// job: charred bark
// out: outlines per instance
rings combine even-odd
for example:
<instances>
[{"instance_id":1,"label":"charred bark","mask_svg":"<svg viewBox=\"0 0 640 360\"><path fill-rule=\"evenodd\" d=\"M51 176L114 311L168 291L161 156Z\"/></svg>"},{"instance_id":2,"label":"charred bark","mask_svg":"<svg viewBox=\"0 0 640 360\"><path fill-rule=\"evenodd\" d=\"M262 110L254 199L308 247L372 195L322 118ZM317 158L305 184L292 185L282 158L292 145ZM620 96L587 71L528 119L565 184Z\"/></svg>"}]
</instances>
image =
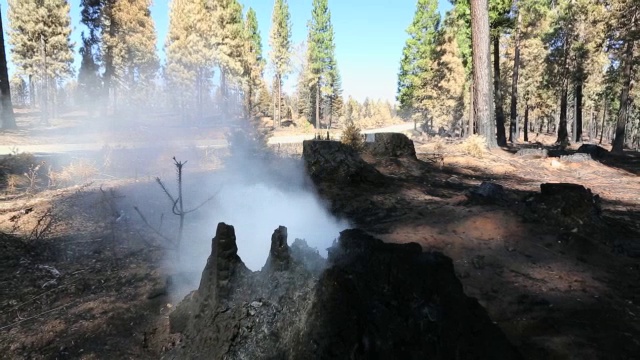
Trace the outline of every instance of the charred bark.
<instances>
[{"instance_id":1,"label":"charred bark","mask_svg":"<svg viewBox=\"0 0 640 360\"><path fill-rule=\"evenodd\" d=\"M495 100L495 109L497 133L497 144L500 146L506 146L507 141L505 131L505 117L503 107L502 91L500 85L500 37L498 33L493 36L493 49L494 53L493 60L493 68L494 70L493 77ZM510 140L512 137L510 133Z\"/></svg>"},{"instance_id":2,"label":"charred bark","mask_svg":"<svg viewBox=\"0 0 640 360\"><path fill-rule=\"evenodd\" d=\"M575 124L574 141L577 143L582 142L583 120L582 107L583 109L583 85L580 81L575 88L575 118L574 122Z\"/></svg>"},{"instance_id":3,"label":"charred bark","mask_svg":"<svg viewBox=\"0 0 640 360\"><path fill-rule=\"evenodd\" d=\"M620 97L620 108L618 113L618 117L616 125L615 137L613 141L612 152L617 153L622 153L623 151L625 140L625 131L627 120L628 111L629 93L630 91L633 66L633 60L634 40L629 40L625 47L623 62L623 70L622 74L623 82Z\"/></svg>"},{"instance_id":4,"label":"charred bark","mask_svg":"<svg viewBox=\"0 0 640 360\"><path fill-rule=\"evenodd\" d=\"M4 129L16 129L16 125L11 97L9 78L8 73L3 31L2 20L1 13L0 15L0 103L2 107L1 113L2 127Z\"/></svg>"},{"instance_id":5,"label":"charred bark","mask_svg":"<svg viewBox=\"0 0 640 360\"><path fill-rule=\"evenodd\" d=\"M490 73L491 68L490 57L490 42L489 29L488 6L487 0L471 1L472 41L473 58L474 106L474 116L475 120L478 124L479 132L486 138L487 148L493 148L497 145L495 120L492 115L492 111L493 95L491 90Z\"/></svg>"},{"instance_id":6,"label":"charred bark","mask_svg":"<svg viewBox=\"0 0 640 360\"><path fill-rule=\"evenodd\" d=\"M518 88L518 84L520 61L520 37L519 28L522 15L518 14L516 27L514 57L514 64L512 78L512 87L510 107L510 128L509 141L513 143L515 134L515 128L514 124L517 120L517 106ZM527 115L528 107L525 106L525 129L527 126ZM527 141L527 130L525 130L525 138L524 140Z\"/></svg>"}]
</instances>

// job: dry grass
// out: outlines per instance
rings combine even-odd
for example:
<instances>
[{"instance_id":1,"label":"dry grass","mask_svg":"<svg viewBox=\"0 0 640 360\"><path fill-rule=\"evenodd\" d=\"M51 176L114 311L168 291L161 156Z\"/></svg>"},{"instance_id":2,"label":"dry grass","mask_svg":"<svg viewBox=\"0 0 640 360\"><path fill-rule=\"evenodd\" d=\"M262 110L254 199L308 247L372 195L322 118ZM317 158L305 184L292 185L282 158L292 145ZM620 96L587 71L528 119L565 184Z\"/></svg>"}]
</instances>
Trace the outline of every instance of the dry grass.
<instances>
[{"instance_id":1,"label":"dry grass","mask_svg":"<svg viewBox=\"0 0 640 360\"><path fill-rule=\"evenodd\" d=\"M92 161L85 159L79 159L64 167L59 171L54 171L51 167L48 174L50 187L55 187L85 183L96 177L99 173L98 169Z\"/></svg>"},{"instance_id":2,"label":"dry grass","mask_svg":"<svg viewBox=\"0 0 640 360\"><path fill-rule=\"evenodd\" d=\"M433 153L440 154L444 153L446 148L446 143L441 137L437 136L433 138Z\"/></svg>"},{"instance_id":3,"label":"dry grass","mask_svg":"<svg viewBox=\"0 0 640 360\"><path fill-rule=\"evenodd\" d=\"M458 146L461 152L467 155L477 158L481 158L485 155L486 151L486 140L484 137L477 135L472 135L466 139L460 144Z\"/></svg>"}]
</instances>

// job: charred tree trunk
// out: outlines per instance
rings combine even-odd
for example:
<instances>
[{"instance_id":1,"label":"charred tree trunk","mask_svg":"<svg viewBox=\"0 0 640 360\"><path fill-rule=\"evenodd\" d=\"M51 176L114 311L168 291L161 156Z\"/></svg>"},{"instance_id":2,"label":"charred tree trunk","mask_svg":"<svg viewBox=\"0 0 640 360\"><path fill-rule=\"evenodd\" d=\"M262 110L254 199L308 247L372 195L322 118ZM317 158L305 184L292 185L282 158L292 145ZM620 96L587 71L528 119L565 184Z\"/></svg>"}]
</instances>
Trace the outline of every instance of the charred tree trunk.
<instances>
[{"instance_id":1,"label":"charred tree trunk","mask_svg":"<svg viewBox=\"0 0 640 360\"><path fill-rule=\"evenodd\" d=\"M529 141L528 137L529 127L529 107L528 103L525 102L524 122L524 141L527 142Z\"/></svg>"},{"instance_id":2,"label":"charred tree trunk","mask_svg":"<svg viewBox=\"0 0 640 360\"><path fill-rule=\"evenodd\" d=\"M574 141L577 143L582 142L583 120L583 116L582 112L583 108L582 106L583 102L583 85L581 82L576 85L575 92L575 114L574 125L575 123L574 130L575 128L574 135Z\"/></svg>"},{"instance_id":3,"label":"charred tree trunk","mask_svg":"<svg viewBox=\"0 0 640 360\"><path fill-rule=\"evenodd\" d=\"M492 115L492 103L493 103L490 78L491 63L490 62L490 38L489 33L488 0L471 1L472 40L472 44L474 94L474 117L479 125L480 133L485 136L488 148L494 148L497 144L495 122Z\"/></svg>"},{"instance_id":4,"label":"charred tree trunk","mask_svg":"<svg viewBox=\"0 0 640 360\"><path fill-rule=\"evenodd\" d=\"M494 73L493 73L495 101L496 127L497 127L497 144L500 146L506 146L507 141L505 131L505 117L503 107L502 91L500 85L500 35L496 33L493 37L493 52L494 50L493 65Z\"/></svg>"},{"instance_id":5,"label":"charred tree trunk","mask_svg":"<svg viewBox=\"0 0 640 360\"><path fill-rule=\"evenodd\" d=\"M560 101L560 111L559 118L558 131L557 144L565 144L568 142L567 121L568 94L566 83L561 90Z\"/></svg>"},{"instance_id":6,"label":"charred tree trunk","mask_svg":"<svg viewBox=\"0 0 640 360\"><path fill-rule=\"evenodd\" d=\"M512 77L512 87L510 107L510 128L509 141L513 143L514 141L514 135L515 129L514 123L516 122L517 110L518 84L520 61L520 36L519 29L521 18L520 12L518 14L516 26L515 42L514 57L514 65ZM525 129L527 128L527 116L526 111L528 111L527 105L525 105ZM527 141L527 130L525 130L525 139L523 140Z\"/></svg>"},{"instance_id":7,"label":"charred tree trunk","mask_svg":"<svg viewBox=\"0 0 640 360\"><path fill-rule=\"evenodd\" d=\"M2 18L0 13L0 103L2 107L1 112L2 129L16 129L16 125L11 96L9 79L7 65L2 22Z\"/></svg>"},{"instance_id":8,"label":"charred tree trunk","mask_svg":"<svg viewBox=\"0 0 640 360\"><path fill-rule=\"evenodd\" d=\"M600 135L599 144L602 144L604 132L605 132L605 124L607 113L607 105L608 105L606 96L604 96L603 100L604 104L603 105L603 109L602 124L600 130Z\"/></svg>"},{"instance_id":9,"label":"charred tree trunk","mask_svg":"<svg viewBox=\"0 0 640 360\"><path fill-rule=\"evenodd\" d=\"M629 39L625 47L623 62L623 70L622 74L623 82L620 97L620 107L616 124L615 137L613 141L612 152L617 153L622 153L624 148L625 138L625 131L628 114L628 105L632 74L634 57L633 59L634 41Z\"/></svg>"}]
</instances>

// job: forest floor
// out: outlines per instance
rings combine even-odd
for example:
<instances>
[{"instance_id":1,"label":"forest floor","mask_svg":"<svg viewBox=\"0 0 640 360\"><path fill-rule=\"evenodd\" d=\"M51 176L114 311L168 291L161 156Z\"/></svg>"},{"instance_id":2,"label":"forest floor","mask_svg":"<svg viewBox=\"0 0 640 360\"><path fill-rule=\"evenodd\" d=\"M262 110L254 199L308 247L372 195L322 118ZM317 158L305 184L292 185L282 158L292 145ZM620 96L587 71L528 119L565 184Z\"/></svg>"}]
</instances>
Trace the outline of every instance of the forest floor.
<instances>
[{"instance_id":1,"label":"forest floor","mask_svg":"<svg viewBox=\"0 0 640 360\"><path fill-rule=\"evenodd\" d=\"M520 196L539 191L541 182L565 182L582 184L602 198L602 218L608 225L629 228L627 243L640 249L640 154L630 152L620 157L607 157L600 161L566 162L550 158L525 160L512 154L520 145L471 158L456 151L454 146L434 149L433 143L416 141L420 162L364 157L390 179L389 187L319 188L319 193L332 205L349 203L340 213L353 215L351 222L387 242L418 242L426 250L438 250L451 257L466 294L477 298L526 359L637 359L640 351L640 260L616 250L611 243L586 236L572 236L572 229L561 229L549 224L526 222L513 208L496 204L476 204L468 201L467 192L485 180L500 184L509 192ZM7 359L156 359L178 343L168 330L168 315L176 305L168 291L174 270L165 262L167 250L136 214L123 216L122 210L137 205L144 211L158 216L156 209L166 208L166 200L158 190L150 171L107 171L103 168L131 158L127 156L94 162L93 170L76 178L78 185L49 188L43 182L28 194L25 183L0 197L0 268L0 353ZM171 151L146 153L137 160L147 168L165 168L163 176L172 174ZM200 176L214 176L220 163L202 155L189 164L202 170L185 181L196 187ZM536 140L548 147L554 138L541 134ZM29 134L29 142L48 141Z\"/></svg>"}]
</instances>

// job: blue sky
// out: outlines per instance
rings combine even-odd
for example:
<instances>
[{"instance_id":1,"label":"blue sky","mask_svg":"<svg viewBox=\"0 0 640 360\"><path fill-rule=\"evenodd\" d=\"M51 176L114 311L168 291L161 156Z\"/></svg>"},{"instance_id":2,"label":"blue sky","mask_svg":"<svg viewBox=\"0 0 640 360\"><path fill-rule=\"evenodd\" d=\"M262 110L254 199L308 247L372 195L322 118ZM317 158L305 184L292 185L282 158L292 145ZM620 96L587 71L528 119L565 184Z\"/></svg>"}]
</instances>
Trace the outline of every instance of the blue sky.
<instances>
[{"instance_id":1,"label":"blue sky","mask_svg":"<svg viewBox=\"0 0 640 360\"><path fill-rule=\"evenodd\" d=\"M350 95L361 101L366 97L386 99L393 101L395 97L397 74L403 46L407 37L406 30L412 20L417 0L328 0L335 32L336 55L343 82L344 96ZM311 15L312 0L289 0L292 23L292 42L299 43L306 40L307 32L306 24ZM268 38L273 4L273 0L240 0L246 11L250 6L256 11L263 42L264 53L268 54ZM164 58L163 44L168 30L168 22L169 0L155 0L151 10L158 34L158 48L161 58ZM72 40L76 42L76 50L79 46L81 31L85 28L79 23L80 13L80 0L70 0L73 31ZM7 0L0 0L5 31L7 30ZM442 15L452 7L448 0L438 0ZM290 89L295 79L293 74L285 85L285 89ZM80 59L76 56L76 70ZM10 73L14 68L10 63Z\"/></svg>"}]
</instances>

